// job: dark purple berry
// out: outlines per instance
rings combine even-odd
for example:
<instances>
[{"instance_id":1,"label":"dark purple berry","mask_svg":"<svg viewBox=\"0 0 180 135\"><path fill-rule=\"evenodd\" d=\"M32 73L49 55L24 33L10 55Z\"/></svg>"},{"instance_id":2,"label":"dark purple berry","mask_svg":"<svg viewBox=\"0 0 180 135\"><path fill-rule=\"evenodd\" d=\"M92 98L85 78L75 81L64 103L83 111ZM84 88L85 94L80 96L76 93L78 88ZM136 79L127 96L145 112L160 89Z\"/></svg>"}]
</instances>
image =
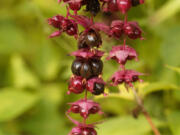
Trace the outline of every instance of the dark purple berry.
<instances>
[{"instance_id":1,"label":"dark purple berry","mask_svg":"<svg viewBox=\"0 0 180 135\"><path fill-rule=\"evenodd\" d=\"M103 66L103 62L99 59L92 59L91 61L91 65L93 73L93 76L97 76L101 74L102 72Z\"/></svg>"},{"instance_id":2,"label":"dark purple berry","mask_svg":"<svg viewBox=\"0 0 180 135\"><path fill-rule=\"evenodd\" d=\"M79 76L80 76L80 71L83 64L82 60L78 59L74 60L74 62L72 64L71 69L73 74Z\"/></svg>"},{"instance_id":3,"label":"dark purple berry","mask_svg":"<svg viewBox=\"0 0 180 135\"><path fill-rule=\"evenodd\" d=\"M140 1L138 0L131 0L132 6L136 6L140 5Z\"/></svg>"},{"instance_id":4,"label":"dark purple berry","mask_svg":"<svg viewBox=\"0 0 180 135\"><path fill-rule=\"evenodd\" d=\"M81 77L88 79L89 78L93 76L91 75L93 75L91 66L88 61L86 62L84 62L81 67L80 72Z\"/></svg>"},{"instance_id":5,"label":"dark purple berry","mask_svg":"<svg viewBox=\"0 0 180 135\"><path fill-rule=\"evenodd\" d=\"M80 107L77 105L72 105L71 107L71 111L74 113L79 113L80 111Z\"/></svg>"},{"instance_id":6,"label":"dark purple berry","mask_svg":"<svg viewBox=\"0 0 180 135\"><path fill-rule=\"evenodd\" d=\"M90 30L89 30L85 38L86 44L91 47L99 47L102 43L101 37L98 31L92 29Z\"/></svg>"},{"instance_id":7,"label":"dark purple berry","mask_svg":"<svg viewBox=\"0 0 180 135\"><path fill-rule=\"evenodd\" d=\"M86 34L82 32L81 31L78 41L78 49L86 48L90 48L89 47L86 43L85 36L86 38Z\"/></svg>"},{"instance_id":8,"label":"dark purple berry","mask_svg":"<svg viewBox=\"0 0 180 135\"><path fill-rule=\"evenodd\" d=\"M103 93L104 93L104 84L100 83L96 83L95 82L94 87L93 91L94 89L93 94L95 95L99 95Z\"/></svg>"},{"instance_id":9,"label":"dark purple berry","mask_svg":"<svg viewBox=\"0 0 180 135\"><path fill-rule=\"evenodd\" d=\"M90 13L95 16L100 10L100 4L98 0L87 0L86 3L86 11L92 12Z\"/></svg>"}]
</instances>

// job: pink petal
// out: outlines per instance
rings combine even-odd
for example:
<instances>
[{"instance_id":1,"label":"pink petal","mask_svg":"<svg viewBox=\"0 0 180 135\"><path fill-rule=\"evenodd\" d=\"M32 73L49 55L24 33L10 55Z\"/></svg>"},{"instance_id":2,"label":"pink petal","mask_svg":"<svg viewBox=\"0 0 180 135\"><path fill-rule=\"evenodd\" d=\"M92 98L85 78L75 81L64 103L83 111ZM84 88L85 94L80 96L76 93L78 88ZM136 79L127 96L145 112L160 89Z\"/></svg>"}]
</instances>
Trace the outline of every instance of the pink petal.
<instances>
[{"instance_id":1,"label":"pink petal","mask_svg":"<svg viewBox=\"0 0 180 135\"><path fill-rule=\"evenodd\" d=\"M49 37L50 38L56 37L61 35L62 31L56 31L52 33Z\"/></svg>"},{"instance_id":2,"label":"pink petal","mask_svg":"<svg viewBox=\"0 0 180 135\"><path fill-rule=\"evenodd\" d=\"M92 20L86 17L87 16L75 15L70 15L72 18L76 20L78 24L82 25L84 28L89 28L92 24L93 26L93 24Z\"/></svg>"}]
</instances>

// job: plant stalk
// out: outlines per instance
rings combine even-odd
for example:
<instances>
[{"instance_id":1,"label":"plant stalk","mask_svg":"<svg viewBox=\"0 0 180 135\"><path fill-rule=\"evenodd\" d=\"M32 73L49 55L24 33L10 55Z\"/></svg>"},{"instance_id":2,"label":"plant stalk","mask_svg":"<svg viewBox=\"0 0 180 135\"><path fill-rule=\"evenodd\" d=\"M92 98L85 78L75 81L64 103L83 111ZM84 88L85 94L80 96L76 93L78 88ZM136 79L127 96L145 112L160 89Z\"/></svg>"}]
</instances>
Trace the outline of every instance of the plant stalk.
<instances>
[{"instance_id":1,"label":"plant stalk","mask_svg":"<svg viewBox=\"0 0 180 135\"><path fill-rule=\"evenodd\" d=\"M143 104L142 100L138 95L135 88L133 87L131 87L135 97L137 104L140 106L145 117L152 129L155 135L161 135L158 129L154 124L149 114L146 110Z\"/></svg>"}]
</instances>

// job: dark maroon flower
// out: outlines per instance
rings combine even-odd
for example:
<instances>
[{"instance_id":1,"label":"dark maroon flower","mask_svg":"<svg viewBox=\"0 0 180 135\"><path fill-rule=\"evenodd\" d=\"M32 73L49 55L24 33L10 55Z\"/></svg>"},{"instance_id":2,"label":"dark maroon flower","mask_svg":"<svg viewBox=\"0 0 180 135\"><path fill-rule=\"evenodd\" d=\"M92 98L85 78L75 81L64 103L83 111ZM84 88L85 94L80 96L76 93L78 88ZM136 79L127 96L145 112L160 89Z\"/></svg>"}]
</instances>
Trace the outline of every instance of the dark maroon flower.
<instances>
[{"instance_id":1,"label":"dark maroon flower","mask_svg":"<svg viewBox=\"0 0 180 135\"><path fill-rule=\"evenodd\" d=\"M131 8L132 4L131 5L131 0L117 0L118 9L123 13L121 14L124 14Z\"/></svg>"},{"instance_id":2,"label":"dark maroon flower","mask_svg":"<svg viewBox=\"0 0 180 135\"><path fill-rule=\"evenodd\" d=\"M102 112L100 107L99 104L91 100L88 100L83 99L76 101L77 102L69 103L71 106L69 110L68 111L68 115L70 112L75 113L79 113L82 117L86 119L90 114L94 114L98 113L100 114L104 113Z\"/></svg>"},{"instance_id":3,"label":"dark maroon flower","mask_svg":"<svg viewBox=\"0 0 180 135\"><path fill-rule=\"evenodd\" d=\"M79 76L75 76L71 77L71 78L69 82L69 85L68 90L69 88L68 94L72 93L70 92L77 94L79 94L83 92L84 91L84 87L83 78Z\"/></svg>"},{"instance_id":4,"label":"dark maroon flower","mask_svg":"<svg viewBox=\"0 0 180 135\"><path fill-rule=\"evenodd\" d=\"M126 22L128 23L124 24L124 29L123 27L124 31L124 32L129 38L134 39L140 38L141 40L145 39L142 37L142 31L140 27L137 22Z\"/></svg>"},{"instance_id":5,"label":"dark maroon flower","mask_svg":"<svg viewBox=\"0 0 180 135\"><path fill-rule=\"evenodd\" d=\"M80 49L76 51L71 53L70 55L73 56L79 57L87 59L94 58L101 58L104 54L104 52L97 50L82 49Z\"/></svg>"},{"instance_id":6,"label":"dark maroon flower","mask_svg":"<svg viewBox=\"0 0 180 135\"><path fill-rule=\"evenodd\" d=\"M131 83L138 81L138 80L141 81L143 80L139 79L140 74L141 75L145 75L142 73L140 73L133 70L121 70L123 71L118 71L114 73L112 77L109 79L112 81L112 85L114 86L124 83L128 86L131 87L133 87L133 84Z\"/></svg>"},{"instance_id":7,"label":"dark maroon flower","mask_svg":"<svg viewBox=\"0 0 180 135\"><path fill-rule=\"evenodd\" d=\"M86 89L91 92L91 93L95 95L99 95L104 93L105 86L106 84L103 80L103 79L98 77L94 77L94 78L89 79L86 84Z\"/></svg>"},{"instance_id":8,"label":"dark maroon flower","mask_svg":"<svg viewBox=\"0 0 180 135\"><path fill-rule=\"evenodd\" d=\"M61 32L66 32L67 34L71 36L74 35L72 36L77 36L78 31L78 27L76 22L74 20L63 17L63 16L58 15L56 16L55 16L51 18L48 19L48 24L51 25L56 28L59 29L59 30L51 34L50 37L54 37L59 36L63 33Z\"/></svg>"},{"instance_id":9,"label":"dark maroon flower","mask_svg":"<svg viewBox=\"0 0 180 135\"><path fill-rule=\"evenodd\" d=\"M111 30L110 31L110 35L118 39L119 38L123 35L123 30L124 22L120 20L116 20L112 21L110 28Z\"/></svg>"},{"instance_id":10,"label":"dark maroon flower","mask_svg":"<svg viewBox=\"0 0 180 135\"><path fill-rule=\"evenodd\" d=\"M136 61L138 60L138 56L135 50L136 49L134 49L127 45L123 46L125 45L120 45L116 46L113 46L111 51L110 52L108 58L107 56L108 61L109 59L113 59L116 60L119 64L126 65L124 64L128 61L126 60L129 60L135 59Z\"/></svg>"}]
</instances>

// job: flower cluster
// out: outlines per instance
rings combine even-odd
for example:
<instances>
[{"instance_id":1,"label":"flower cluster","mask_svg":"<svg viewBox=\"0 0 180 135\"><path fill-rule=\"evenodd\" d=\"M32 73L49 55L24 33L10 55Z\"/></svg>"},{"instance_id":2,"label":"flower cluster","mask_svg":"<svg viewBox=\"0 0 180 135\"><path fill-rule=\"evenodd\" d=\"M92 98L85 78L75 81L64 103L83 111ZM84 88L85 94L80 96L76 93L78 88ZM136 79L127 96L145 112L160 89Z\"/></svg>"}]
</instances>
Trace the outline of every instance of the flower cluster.
<instances>
[{"instance_id":1,"label":"flower cluster","mask_svg":"<svg viewBox=\"0 0 180 135\"><path fill-rule=\"evenodd\" d=\"M120 10L122 13L126 13L124 19L124 21L118 20L116 20L112 22L110 28L109 26L110 36L111 36L117 39L118 38L119 38L123 35L127 35L122 37L125 39L123 45L121 45L113 46L111 51L109 53L107 60L111 60L110 59L117 61L120 64L121 70L118 71L114 73L110 79L112 85L115 86L116 86L123 83L125 84L126 88L131 87L133 87L133 82L139 81L142 82L142 80L138 78L140 77L138 76L144 75L144 74L137 72L133 70L129 70L125 69L125 65L128 60L133 60L134 58L137 62L138 60L138 55L135 49L134 49L126 44L126 36L130 37L129 38L134 40L138 38L143 39L142 35L142 31L140 27L137 22L131 21L127 21L127 12L131 6L136 6L136 5L144 3L144 1L142 0L117 0L118 5L117 5Z\"/></svg>"},{"instance_id":2,"label":"flower cluster","mask_svg":"<svg viewBox=\"0 0 180 135\"><path fill-rule=\"evenodd\" d=\"M122 69L122 70L116 72L110 79L112 83L111 84L115 86L122 83L125 83L127 87L132 87L132 82L140 81L139 76L144 74L131 70L126 70L124 65L126 64L127 60L138 60L138 55L134 49L126 44L126 38L128 37L131 39L142 39L142 31L137 22L127 22L127 12L131 7L139 5L144 3L144 0L80 0L63 0L63 2L68 5L67 10L67 15L66 17L59 15L53 17L48 19L48 23L52 26L58 30L51 34L50 37L60 36L63 32L70 36L74 36L77 40L77 46L78 50L68 54L76 59L72 62L71 69L73 75L70 77L69 82L68 90L67 94L78 94L85 93L85 97L79 100L72 103L69 103L70 107L66 114L69 119L76 125L71 131L68 135L97 135L95 128L95 124L99 123L87 124L86 121L90 115L95 114L104 114L101 110L100 105L92 100L88 99L87 95L89 91L93 95L99 95L103 94L106 95L104 92L105 86L106 84L102 78L103 63L101 59L104 53L98 49L102 46L102 39L100 33L102 31L110 37L114 37L115 39L119 39L124 38L124 44L112 47L112 49L109 54L107 58L108 60L112 59L117 61ZM102 10L105 12L112 12L119 11L123 14L126 14L125 20L116 20L112 21L110 25L105 24L100 22L94 22L92 16L91 18L81 15L76 14L81 8L82 6L86 6L86 11L88 11L95 16L100 10L100 5L102 5ZM78 114L83 118L83 122L79 122L70 117L70 113ZM78 24L84 27L83 31L79 33ZM69 11L70 9L74 11L73 16ZM62 0L58 0L60 3Z\"/></svg>"},{"instance_id":3,"label":"flower cluster","mask_svg":"<svg viewBox=\"0 0 180 135\"><path fill-rule=\"evenodd\" d=\"M82 6L86 6L86 11L88 11L93 15L95 16L100 10L100 6L102 5L102 10L105 12L115 12L119 11L123 14L125 14L130 8L144 3L144 0L99 0L101 1L97 0L58 0L59 2L63 1L64 3L68 4L69 8L75 12L76 15L78 10L79 11L80 10Z\"/></svg>"}]
</instances>

